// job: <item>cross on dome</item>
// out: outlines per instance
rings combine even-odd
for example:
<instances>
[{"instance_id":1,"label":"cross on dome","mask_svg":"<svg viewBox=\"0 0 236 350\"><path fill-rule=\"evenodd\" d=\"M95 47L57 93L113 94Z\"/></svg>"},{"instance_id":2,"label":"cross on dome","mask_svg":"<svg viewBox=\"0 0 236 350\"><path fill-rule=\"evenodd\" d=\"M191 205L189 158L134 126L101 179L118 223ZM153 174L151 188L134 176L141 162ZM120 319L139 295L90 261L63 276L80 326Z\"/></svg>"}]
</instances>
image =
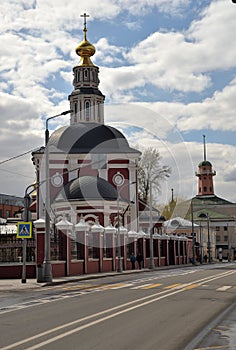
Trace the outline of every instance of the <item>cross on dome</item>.
<instances>
[{"instance_id":1,"label":"cross on dome","mask_svg":"<svg viewBox=\"0 0 236 350\"><path fill-rule=\"evenodd\" d=\"M79 66L93 66L93 64L90 58L90 57L94 55L96 51L94 46L87 40L86 31L87 33L87 27L86 18L90 16L89 15L85 13L82 15L79 16L84 18L84 28L83 30L84 34L84 38L82 42L77 46L75 50L77 54L78 55L82 58L81 59L79 63Z\"/></svg>"},{"instance_id":2,"label":"cross on dome","mask_svg":"<svg viewBox=\"0 0 236 350\"><path fill-rule=\"evenodd\" d=\"M83 28L84 34L84 38L86 41L86 34L87 30L86 23L87 25L86 20L86 18L90 16L89 15L85 13L82 15L80 15L80 17L84 17L84 30Z\"/></svg>"}]
</instances>

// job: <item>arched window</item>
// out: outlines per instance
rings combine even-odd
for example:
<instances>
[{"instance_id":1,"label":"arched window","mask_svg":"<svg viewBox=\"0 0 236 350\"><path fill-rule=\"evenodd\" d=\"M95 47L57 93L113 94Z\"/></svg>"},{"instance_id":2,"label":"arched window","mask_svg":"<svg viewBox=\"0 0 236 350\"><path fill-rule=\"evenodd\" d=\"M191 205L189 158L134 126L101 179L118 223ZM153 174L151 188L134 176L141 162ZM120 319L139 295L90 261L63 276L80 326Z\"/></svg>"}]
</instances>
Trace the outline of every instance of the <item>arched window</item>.
<instances>
[{"instance_id":1,"label":"arched window","mask_svg":"<svg viewBox=\"0 0 236 350\"><path fill-rule=\"evenodd\" d=\"M98 111L98 122L102 121L101 120L100 106L100 102L99 101L97 105Z\"/></svg>"},{"instance_id":2,"label":"arched window","mask_svg":"<svg viewBox=\"0 0 236 350\"><path fill-rule=\"evenodd\" d=\"M90 117L90 104L87 100L85 103L85 117L86 121L89 121Z\"/></svg>"},{"instance_id":3,"label":"arched window","mask_svg":"<svg viewBox=\"0 0 236 350\"><path fill-rule=\"evenodd\" d=\"M207 192L207 188L208 187L204 186L204 192Z\"/></svg>"},{"instance_id":4,"label":"arched window","mask_svg":"<svg viewBox=\"0 0 236 350\"><path fill-rule=\"evenodd\" d=\"M88 71L86 68L84 71L84 80L87 81L88 79Z\"/></svg>"},{"instance_id":5,"label":"arched window","mask_svg":"<svg viewBox=\"0 0 236 350\"><path fill-rule=\"evenodd\" d=\"M92 71L92 79L95 83L95 73L96 72Z\"/></svg>"},{"instance_id":6,"label":"arched window","mask_svg":"<svg viewBox=\"0 0 236 350\"><path fill-rule=\"evenodd\" d=\"M77 109L77 102L75 102L74 107L74 112L76 115L78 110Z\"/></svg>"}]
</instances>

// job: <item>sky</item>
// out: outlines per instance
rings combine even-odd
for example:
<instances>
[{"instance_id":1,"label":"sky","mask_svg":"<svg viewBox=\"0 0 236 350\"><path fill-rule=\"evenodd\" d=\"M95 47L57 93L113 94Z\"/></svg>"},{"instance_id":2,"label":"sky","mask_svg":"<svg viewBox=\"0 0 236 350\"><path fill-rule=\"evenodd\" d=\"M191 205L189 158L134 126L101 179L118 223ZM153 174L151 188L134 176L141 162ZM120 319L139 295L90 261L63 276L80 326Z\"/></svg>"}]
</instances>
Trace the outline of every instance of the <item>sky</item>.
<instances>
[{"instance_id":1,"label":"sky","mask_svg":"<svg viewBox=\"0 0 236 350\"><path fill-rule=\"evenodd\" d=\"M72 92L72 69L80 61L74 50L83 38L83 13L87 12L87 38L97 49L91 61L99 67L100 89L105 96L105 123L114 126L123 131L131 146L138 145L141 149L148 146L158 148L162 157L162 163L171 167L172 171L169 180L162 183L162 191L155 200L161 203L169 202L173 187L175 197L186 199L196 195L198 178L194 175L203 159L203 134L207 138L207 159L211 162L216 173L214 178L215 194L230 201L236 202L236 118L236 5L230 0L136 0L56 0L0 0L0 117L1 123L0 146L0 193L23 196L27 186L35 182L35 171L31 159L31 152L44 144L45 119L69 109L68 95ZM69 125L69 116L50 121L50 132L63 125Z\"/></svg>"}]
</instances>

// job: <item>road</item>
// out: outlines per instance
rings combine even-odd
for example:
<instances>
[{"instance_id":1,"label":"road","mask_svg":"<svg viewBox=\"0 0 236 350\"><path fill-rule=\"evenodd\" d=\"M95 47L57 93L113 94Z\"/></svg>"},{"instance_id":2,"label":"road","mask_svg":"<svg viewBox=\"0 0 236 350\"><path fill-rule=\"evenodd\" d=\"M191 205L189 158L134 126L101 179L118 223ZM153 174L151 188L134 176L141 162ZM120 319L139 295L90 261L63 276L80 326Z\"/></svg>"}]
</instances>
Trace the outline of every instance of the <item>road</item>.
<instances>
[{"instance_id":1,"label":"road","mask_svg":"<svg viewBox=\"0 0 236 350\"><path fill-rule=\"evenodd\" d=\"M131 349L140 350L182 350L225 309L236 300L236 264L215 264L201 266L180 268L168 270L159 270L130 275L124 274L100 279L77 282L25 291L24 295L7 295L3 293L0 304L0 350L6 350L10 349L17 350L59 350L63 349L72 350L111 350L127 350Z\"/></svg>"}]
</instances>

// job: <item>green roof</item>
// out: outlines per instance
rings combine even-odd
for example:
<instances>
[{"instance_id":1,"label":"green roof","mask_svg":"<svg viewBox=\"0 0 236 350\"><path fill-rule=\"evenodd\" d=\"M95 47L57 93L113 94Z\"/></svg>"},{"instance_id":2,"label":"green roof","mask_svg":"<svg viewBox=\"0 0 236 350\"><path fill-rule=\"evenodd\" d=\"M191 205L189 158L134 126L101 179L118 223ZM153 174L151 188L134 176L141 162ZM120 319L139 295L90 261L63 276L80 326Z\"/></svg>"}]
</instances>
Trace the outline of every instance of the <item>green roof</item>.
<instances>
[{"instance_id":1,"label":"green roof","mask_svg":"<svg viewBox=\"0 0 236 350\"><path fill-rule=\"evenodd\" d=\"M201 205L203 206L215 204L216 205L221 205L234 204L231 202L226 200L215 195L198 195L193 198L192 197L193 205Z\"/></svg>"},{"instance_id":2,"label":"green roof","mask_svg":"<svg viewBox=\"0 0 236 350\"><path fill-rule=\"evenodd\" d=\"M201 208L203 209L199 209L193 212L193 218L194 222L207 221L207 214L209 217L210 221L220 221L224 220L230 221L233 219L232 216L221 213L218 212L209 208ZM191 220L191 208L189 208L189 210L187 214L186 215L185 219L190 220ZM205 216L201 217L202 214L205 214Z\"/></svg>"},{"instance_id":3,"label":"green roof","mask_svg":"<svg viewBox=\"0 0 236 350\"><path fill-rule=\"evenodd\" d=\"M204 209L196 211L193 213L194 221L207 221L207 214L209 217L210 221L219 220L232 220L232 217L229 215L223 214L215 211L208 208L206 209ZM204 214L205 214L205 218L204 216L202 217L199 215Z\"/></svg>"},{"instance_id":4,"label":"green roof","mask_svg":"<svg viewBox=\"0 0 236 350\"><path fill-rule=\"evenodd\" d=\"M198 166L198 167L205 166L212 166L212 165L209 161L205 160L201 162L200 162Z\"/></svg>"},{"instance_id":5,"label":"green roof","mask_svg":"<svg viewBox=\"0 0 236 350\"><path fill-rule=\"evenodd\" d=\"M189 202L189 207L186 215L185 218L191 220L191 206L190 204L192 200L194 221L198 221L202 220L203 221L207 220L207 218L199 218L200 213L201 214L208 214L210 218L210 220L232 220L232 216L227 214L222 213L217 211L217 207L219 206L219 211L221 206L227 205L234 205L234 203L228 201L215 195L207 195L203 196L196 196L192 198Z\"/></svg>"}]
</instances>

